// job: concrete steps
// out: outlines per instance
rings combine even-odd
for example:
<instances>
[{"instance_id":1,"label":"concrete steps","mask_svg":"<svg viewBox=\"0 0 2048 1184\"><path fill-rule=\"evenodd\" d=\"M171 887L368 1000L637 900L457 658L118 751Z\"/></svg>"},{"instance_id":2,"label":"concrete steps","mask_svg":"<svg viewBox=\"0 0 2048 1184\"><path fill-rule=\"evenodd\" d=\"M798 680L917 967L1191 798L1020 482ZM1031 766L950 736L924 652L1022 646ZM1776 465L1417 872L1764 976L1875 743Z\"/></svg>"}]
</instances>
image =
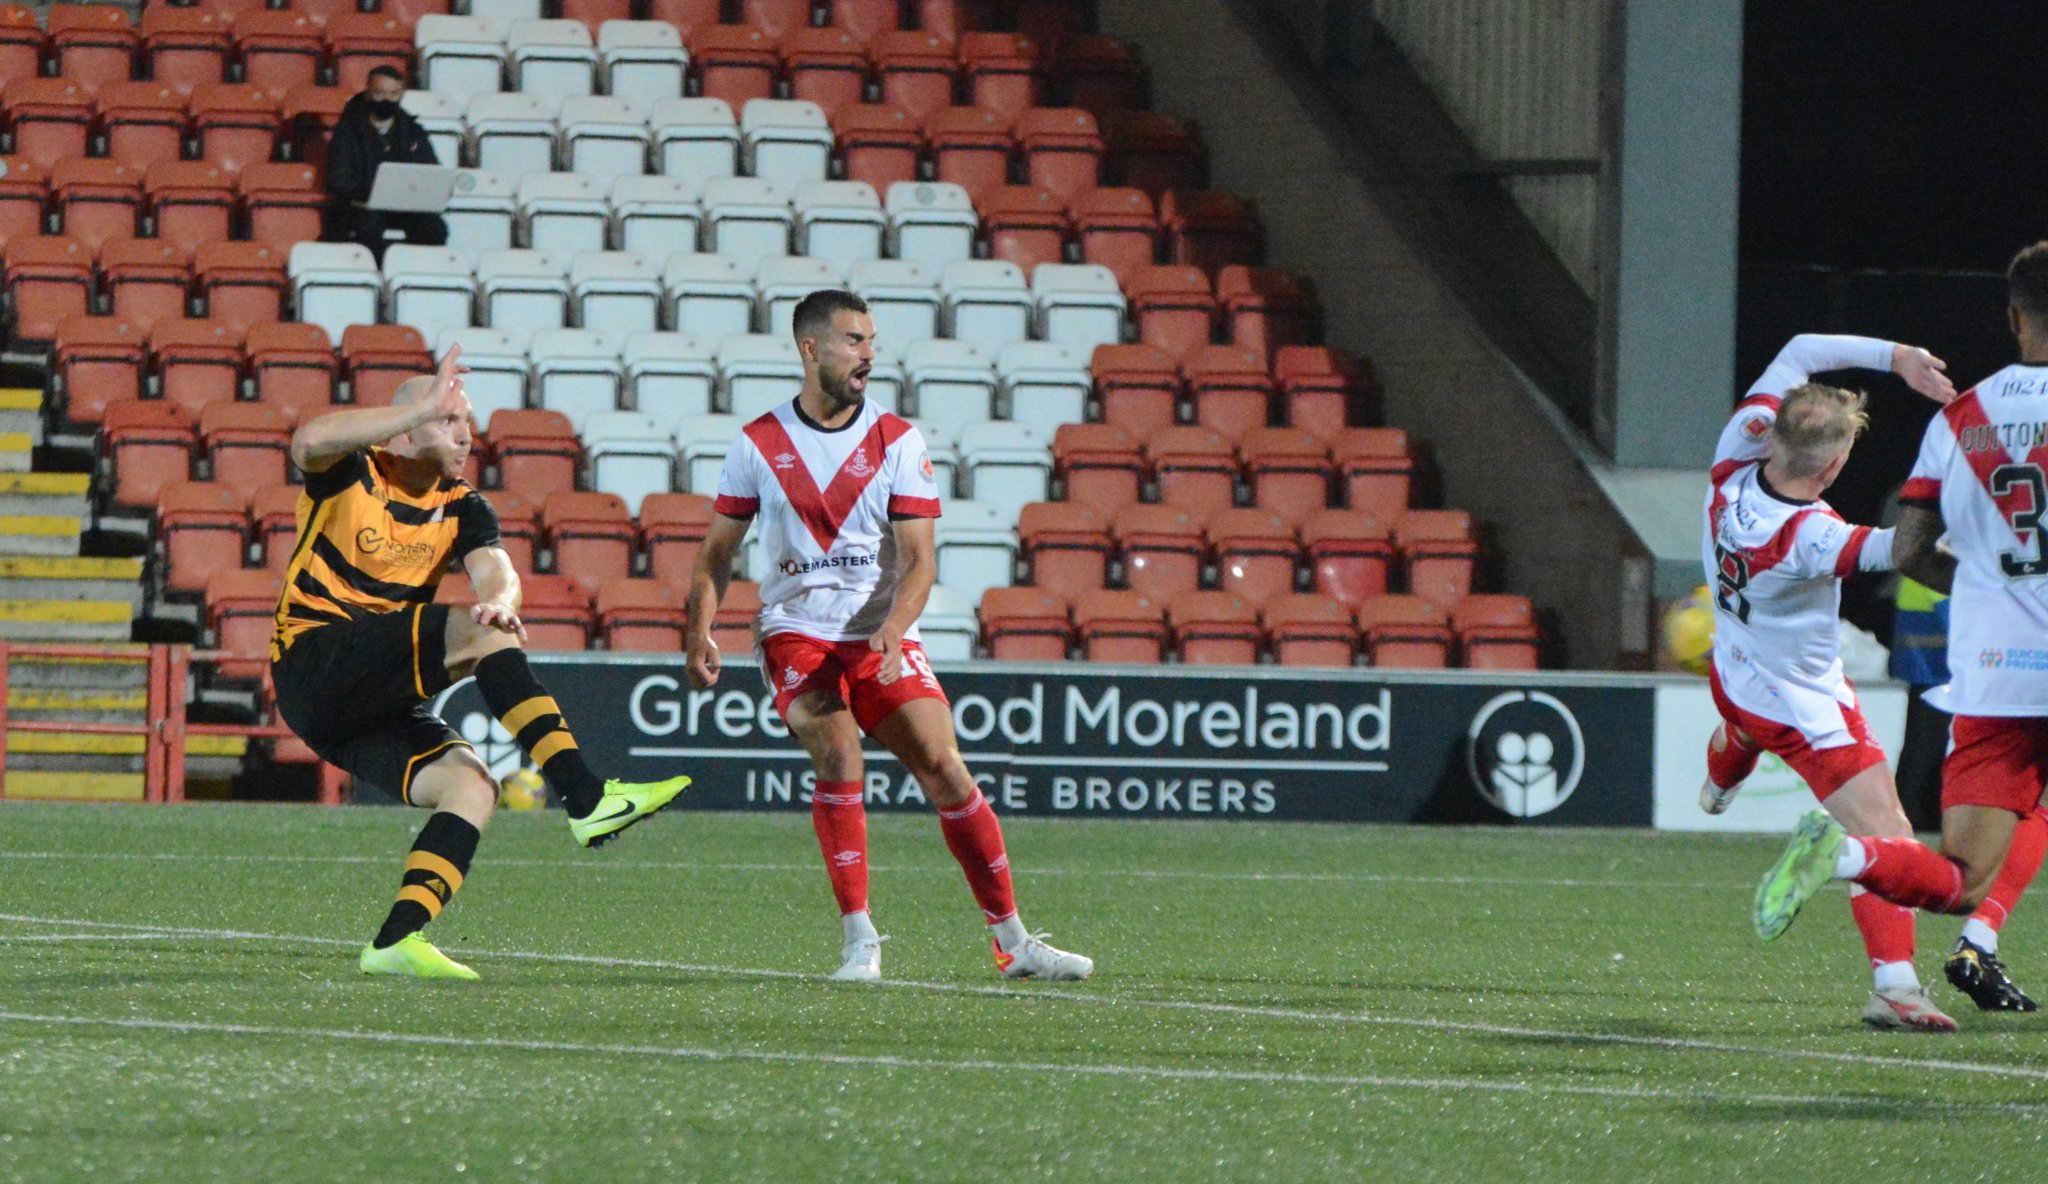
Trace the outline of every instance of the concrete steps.
<instances>
[{"instance_id":1,"label":"concrete steps","mask_svg":"<svg viewBox=\"0 0 2048 1184\"><path fill-rule=\"evenodd\" d=\"M0 600L60 600L82 602L127 601L135 612L140 612L142 593L142 559L63 556L23 556L0 553Z\"/></svg>"},{"instance_id":2,"label":"concrete steps","mask_svg":"<svg viewBox=\"0 0 2048 1184\"><path fill-rule=\"evenodd\" d=\"M31 445L42 444L44 430L41 410L43 399L41 391L23 388L0 388L0 433L26 435Z\"/></svg>"},{"instance_id":3,"label":"concrete steps","mask_svg":"<svg viewBox=\"0 0 2048 1184\"><path fill-rule=\"evenodd\" d=\"M127 642L131 636L136 608L128 601L0 600L0 639L15 641L44 641Z\"/></svg>"},{"instance_id":4,"label":"concrete steps","mask_svg":"<svg viewBox=\"0 0 2048 1184\"><path fill-rule=\"evenodd\" d=\"M36 556L69 557L78 555L83 524L79 519L60 515L0 515L0 554L11 556Z\"/></svg>"},{"instance_id":5,"label":"concrete steps","mask_svg":"<svg viewBox=\"0 0 2048 1184\"><path fill-rule=\"evenodd\" d=\"M81 520L87 517L90 475L85 473L0 473L0 516L63 516Z\"/></svg>"},{"instance_id":6,"label":"concrete steps","mask_svg":"<svg viewBox=\"0 0 2048 1184\"><path fill-rule=\"evenodd\" d=\"M24 770L8 773L5 792L10 799L96 800L103 801L144 801L146 782L143 773L55 771Z\"/></svg>"},{"instance_id":7,"label":"concrete steps","mask_svg":"<svg viewBox=\"0 0 2048 1184\"><path fill-rule=\"evenodd\" d=\"M148 698L146 690L69 689L21 687L9 685L6 701L11 718L52 722L126 724L141 725L146 721Z\"/></svg>"}]
</instances>

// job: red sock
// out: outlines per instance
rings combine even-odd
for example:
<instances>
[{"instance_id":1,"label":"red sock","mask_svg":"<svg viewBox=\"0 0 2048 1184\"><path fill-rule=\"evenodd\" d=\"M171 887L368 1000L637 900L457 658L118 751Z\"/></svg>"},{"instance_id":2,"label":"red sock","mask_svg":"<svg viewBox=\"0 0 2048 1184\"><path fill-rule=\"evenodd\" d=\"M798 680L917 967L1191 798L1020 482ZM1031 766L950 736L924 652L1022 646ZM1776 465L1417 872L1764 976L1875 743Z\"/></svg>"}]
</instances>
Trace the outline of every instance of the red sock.
<instances>
[{"instance_id":1,"label":"red sock","mask_svg":"<svg viewBox=\"0 0 2048 1184\"><path fill-rule=\"evenodd\" d=\"M1879 896L1898 905L1943 913L1950 911L1962 895L1963 885L1960 869L1953 861L1913 839L1858 837L1869 857L1868 866L1853 880Z\"/></svg>"},{"instance_id":2,"label":"red sock","mask_svg":"<svg viewBox=\"0 0 2048 1184\"><path fill-rule=\"evenodd\" d=\"M863 911L868 908L869 874L863 788L861 781L821 782L816 785L812 802L812 819L841 915Z\"/></svg>"},{"instance_id":3,"label":"red sock","mask_svg":"<svg viewBox=\"0 0 2048 1184\"><path fill-rule=\"evenodd\" d=\"M1987 897L1972 915L1971 919L1981 921L1995 931L2000 929L2038 871L2048 850L2048 815L2038 808L2019 820L2004 862Z\"/></svg>"},{"instance_id":4,"label":"red sock","mask_svg":"<svg viewBox=\"0 0 2048 1184\"><path fill-rule=\"evenodd\" d=\"M1761 750L1743 744L1724 721L1710 739L1707 753L1709 777L1718 788L1727 789L1739 784L1753 771L1761 755ZM1714 742L1717 738L1722 741L1722 747L1717 751Z\"/></svg>"},{"instance_id":5,"label":"red sock","mask_svg":"<svg viewBox=\"0 0 2048 1184\"><path fill-rule=\"evenodd\" d=\"M1855 924L1862 936L1872 968L1888 963L1913 961L1915 945L1915 914L1912 909L1894 904L1871 892L1851 887L1850 904Z\"/></svg>"},{"instance_id":6,"label":"red sock","mask_svg":"<svg viewBox=\"0 0 2048 1184\"><path fill-rule=\"evenodd\" d=\"M977 901L990 924L1006 920L1016 913L1010 873L999 821L977 788L969 802L956 810L939 810L942 830L949 849L962 868Z\"/></svg>"}]
</instances>

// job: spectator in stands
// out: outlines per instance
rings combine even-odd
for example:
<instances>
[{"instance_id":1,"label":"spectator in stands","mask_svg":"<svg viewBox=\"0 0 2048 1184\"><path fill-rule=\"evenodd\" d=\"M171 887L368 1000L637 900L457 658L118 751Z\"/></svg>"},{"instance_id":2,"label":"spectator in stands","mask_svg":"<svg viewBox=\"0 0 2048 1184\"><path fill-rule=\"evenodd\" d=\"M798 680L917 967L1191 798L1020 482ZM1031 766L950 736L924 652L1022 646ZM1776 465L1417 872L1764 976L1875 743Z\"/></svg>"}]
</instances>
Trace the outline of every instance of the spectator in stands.
<instances>
[{"instance_id":1,"label":"spectator in stands","mask_svg":"<svg viewBox=\"0 0 2048 1184\"><path fill-rule=\"evenodd\" d=\"M394 240L419 245L441 245L447 241L447 224L438 214L370 210L367 205L379 167L386 162L441 164L423 127L399 105L407 84L398 70L385 64L371 70L365 90L347 102L333 134L327 162L326 183L330 201L326 235L327 241L363 243L381 263L384 250Z\"/></svg>"}]
</instances>

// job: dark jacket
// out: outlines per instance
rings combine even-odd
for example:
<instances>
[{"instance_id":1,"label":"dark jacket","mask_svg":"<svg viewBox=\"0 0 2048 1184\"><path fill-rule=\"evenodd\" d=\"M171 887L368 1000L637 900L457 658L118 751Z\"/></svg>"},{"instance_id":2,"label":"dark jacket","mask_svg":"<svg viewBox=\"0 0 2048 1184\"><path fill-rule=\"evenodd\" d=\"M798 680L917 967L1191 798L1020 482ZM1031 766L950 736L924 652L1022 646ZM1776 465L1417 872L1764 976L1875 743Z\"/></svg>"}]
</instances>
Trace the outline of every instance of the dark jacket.
<instances>
[{"instance_id":1,"label":"dark jacket","mask_svg":"<svg viewBox=\"0 0 2048 1184\"><path fill-rule=\"evenodd\" d=\"M333 133L326 168L326 186L331 199L338 203L367 200L379 165L385 160L407 163L440 164L427 133L410 114L400 109L394 120L391 155L380 154L378 133L371 120L369 102L359 93L346 104Z\"/></svg>"}]
</instances>

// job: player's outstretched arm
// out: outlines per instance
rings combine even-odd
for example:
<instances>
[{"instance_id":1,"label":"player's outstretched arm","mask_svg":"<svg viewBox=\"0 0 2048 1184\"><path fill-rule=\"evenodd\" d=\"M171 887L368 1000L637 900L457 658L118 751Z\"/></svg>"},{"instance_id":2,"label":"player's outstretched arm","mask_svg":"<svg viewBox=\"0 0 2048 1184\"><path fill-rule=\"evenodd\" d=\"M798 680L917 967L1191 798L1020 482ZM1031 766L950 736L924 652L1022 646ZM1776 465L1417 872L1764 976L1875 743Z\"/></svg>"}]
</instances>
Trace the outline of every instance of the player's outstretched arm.
<instances>
[{"instance_id":1,"label":"player's outstretched arm","mask_svg":"<svg viewBox=\"0 0 2048 1184\"><path fill-rule=\"evenodd\" d=\"M1914 505L1901 505L1898 512L1893 548L1893 560L1899 573L1943 594L1951 593L1956 563L1954 556L1942 550L1938 544L1944 532L1943 520L1938 512Z\"/></svg>"},{"instance_id":2,"label":"player's outstretched arm","mask_svg":"<svg viewBox=\"0 0 2048 1184\"><path fill-rule=\"evenodd\" d=\"M935 534L934 520L929 518L908 518L892 523L898 566L897 581L892 611L881 627L870 639L870 648L884 655L878 679L886 685L900 677L902 670L902 638L923 612L936 579Z\"/></svg>"},{"instance_id":3,"label":"player's outstretched arm","mask_svg":"<svg viewBox=\"0 0 2048 1184\"><path fill-rule=\"evenodd\" d=\"M1957 393L1951 381L1945 373L1946 363L1923 348L1901 344L1893 344L1891 370L1905 380L1912 389L1939 404L1945 405L1955 399Z\"/></svg>"},{"instance_id":4,"label":"player's outstretched arm","mask_svg":"<svg viewBox=\"0 0 2048 1184\"><path fill-rule=\"evenodd\" d=\"M713 686L718 679L721 663L718 647L710 636L712 622L729 584L733 561L745 536L748 521L714 513L711 525L694 564L686 606L686 675L693 686L703 689Z\"/></svg>"},{"instance_id":5,"label":"player's outstretched arm","mask_svg":"<svg viewBox=\"0 0 2048 1184\"><path fill-rule=\"evenodd\" d=\"M485 546L470 552L464 559L464 567L472 582L477 601L469 610L475 623L516 635L522 644L528 643L528 634L519 616L523 603L523 589L518 575L507 552L501 546Z\"/></svg>"},{"instance_id":6,"label":"player's outstretched arm","mask_svg":"<svg viewBox=\"0 0 2048 1184\"><path fill-rule=\"evenodd\" d=\"M468 418L471 409L463 385L459 346L452 346L439 365L429 392L424 398L384 407L362 407L329 413L302 425L293 436L290 451L292 461L304 473L322 472L352 453L443 418Z\"/></svg>"}]
</instances>

